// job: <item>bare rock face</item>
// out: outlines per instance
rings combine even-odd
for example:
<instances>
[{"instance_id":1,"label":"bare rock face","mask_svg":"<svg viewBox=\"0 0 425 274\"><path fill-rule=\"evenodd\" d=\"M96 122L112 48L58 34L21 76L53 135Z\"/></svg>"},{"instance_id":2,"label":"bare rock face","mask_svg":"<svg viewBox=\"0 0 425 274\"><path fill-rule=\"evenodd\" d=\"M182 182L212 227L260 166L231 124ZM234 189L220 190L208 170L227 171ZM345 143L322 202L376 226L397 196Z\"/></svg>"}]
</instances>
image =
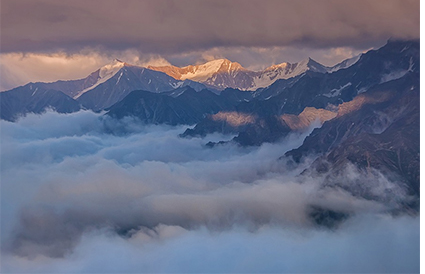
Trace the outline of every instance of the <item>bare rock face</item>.
<instances>
[{"instance_id":1,"label":"bare rock face","mask_svg":"<svg viewBox=\"0 0 425 274\"><path fill-rule=\"evenodd\" d=\"M45 89L42 87L35 85L34 86L30 85L27 89L26 87L21 87L0 93L0 118L4 120L15 121L19 118L29 113L34 113L39 114L49 109L61 113L70 113L78 111L81 109L81 105L73 99L60 91L49 89Z\"/></svg>"},{"instance_id":2,"label":"bare rock face","mask_svg":"<svg viewBox=\"0 0 425 274\"><path fill-rule=\"evenodd\" d=\"M174 125L183 124L190 125L200 122L205 116L214 114L222 110L232 111L237 101L227 100L226 97L215 94L208 90L204 90L197 92L193 89L189 87L183 87L172 92L178 92L178 96L174 97L167 93L155 93L139 90L133 91L123 100L109 108L107 115L120 119L127 116L132 116L138 118L141 122L149 124L165 124Z\"/></svg>"}]
</instances>

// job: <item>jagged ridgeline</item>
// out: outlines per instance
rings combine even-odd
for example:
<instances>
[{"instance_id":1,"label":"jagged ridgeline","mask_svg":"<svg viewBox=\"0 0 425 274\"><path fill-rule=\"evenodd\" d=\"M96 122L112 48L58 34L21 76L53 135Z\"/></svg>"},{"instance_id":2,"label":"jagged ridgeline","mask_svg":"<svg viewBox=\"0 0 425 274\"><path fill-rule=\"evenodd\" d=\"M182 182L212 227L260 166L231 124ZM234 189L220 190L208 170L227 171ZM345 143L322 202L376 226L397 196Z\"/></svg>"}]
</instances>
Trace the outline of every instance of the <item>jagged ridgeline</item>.
<instances>
[{"instance_id":1,"label":"jagged ridgeline","mask_svg":"<svg viewBox=\"0 0 425 274\"><path fill-rule=\"evenodd\" d=\"M107 116L118 120L130 116L146 124L193 125L181 134L182 138L201 136L216 132L236 135L230 142L245 146L257 146L267 142L277 142L292 132L303 132L314 126L318 127L306 139L301 147L287 153L284 159L292 159L297 163L302 162L307 156L316 155L316 160L306 172L330 176L328 181L341 185L336 179L347 164L351 164L364 173L376 170L397 181L411 195L419 197L419 41L400 41L390 40L382 47L344 61L333 67L326 67L309 58L299 63L284 63L272 66L260 71L253 71L243 68L240 64L224 59L214 60L201 65L181 67L170 66L154 67L138 67L118 60L97 70L84 79L49 83L33 83L0 93L2 120L14 121L28 113L41 113L47 109L68 113L86 109L96 111L105 111ZM363 189L351 190L367 197L374 196ZM408 208L418 209L418 202L407 204ZM226 142L208 143L212 147Z\"/></svg>"},{"instance_id":2,"label":"jagged ridgeline","mask_svg":"<svg viewBox=\"0 0 425 274\"><path fill-rule=\"evenodd\" d=\"M269 67L262 71L251 71L244 68L239 64L225 59L214 60L201 65L182 67L168 66L156 67L150 66L146 68L132 65L117 59L94 72L84 79L65 81L59 81L51 83L32 83L7 91L1 95L4 102L1 114L2 119L11 120L30 112L39 113L48 107L61 112L75 111L80 108L98 111L108 108L122 100L134 90L141 90L156 93L160 93L184 87L190 87L197 91L205 89L217 94L228 88L236 89L252 93L263 89L280 79L291 79L309 71L322 73L333 72L349 66L360 57L357 57L347 60L333 67L326 67L309 58L299 63L283 63ZM70 102L63 102L64 99L51 102L47 100L43 94L48 91L51 93L60 92L75 100L66 99ZM269 92L255 94L263 99ZM176 97L177 92L169 95ZM18 97L20 102L16 102Z\"/></svg>"}]
</instances>

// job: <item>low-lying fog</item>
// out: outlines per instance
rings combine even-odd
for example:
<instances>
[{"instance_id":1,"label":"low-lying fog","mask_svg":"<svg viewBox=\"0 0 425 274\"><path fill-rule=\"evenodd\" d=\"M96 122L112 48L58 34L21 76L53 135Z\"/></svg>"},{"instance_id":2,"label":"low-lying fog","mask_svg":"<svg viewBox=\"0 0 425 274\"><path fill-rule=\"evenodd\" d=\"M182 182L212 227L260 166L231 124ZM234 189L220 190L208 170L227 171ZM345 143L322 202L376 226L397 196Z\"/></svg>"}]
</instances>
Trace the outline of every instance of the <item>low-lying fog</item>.
<instances>
[{"instance_id":1,"label":"low-lying fog","mask_svg":"<svg viewBox=\"0 0 425 274\"><path fill-rule=\"evenodd\" d=\"M1 224L2 272L287 272L419 272L419 217L391 216L385 211L388 205L356 197L340 189L323 186L325 179L299 176L309 163L289 167L285 160L277 161L286 151L300 146L307 134L294 134L275 144L267 144L253 148L243 148L230 144L210 148L203 145L209 141L230 140L233 136L211 135L204 138L179 138L187 126L142 125L131 118L118 122L87 110L71 114L58 114L50 111L42 115L29 115L15 123L1 121ZM321 227L314 223L309 214L314 206L332 210L350 212L352 216L335 228ZM376 194L387 195L389 188L395 194L394 186L380 176L373 187ZM353 169L347 168L346 176L361 176L354 173Z\"/></svg>"}]
</instances>

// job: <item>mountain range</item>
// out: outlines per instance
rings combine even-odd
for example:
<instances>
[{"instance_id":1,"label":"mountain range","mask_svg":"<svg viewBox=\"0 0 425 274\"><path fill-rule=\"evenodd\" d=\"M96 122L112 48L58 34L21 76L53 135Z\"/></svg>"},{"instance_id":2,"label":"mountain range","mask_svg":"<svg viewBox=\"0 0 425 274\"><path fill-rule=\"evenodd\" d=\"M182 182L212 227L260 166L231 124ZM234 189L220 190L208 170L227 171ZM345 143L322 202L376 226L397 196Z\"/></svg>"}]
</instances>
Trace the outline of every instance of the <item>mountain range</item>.
<instances>
[{"instance_id":1,"label":"mountain range","mask_svg":"<svg viewBox=\"0 0 425 274\"><path fill-rule=\"evenodd\" d=\"M13 121L29 112L40 113L49 108L64 113L87 109L95 111L105 111L107 116L118 119L128 116L136 117L142 123L195 125L181 133L181 137L194 137L216 132L235 135L233 140L207 144L212 147L231 142L244 146L257 146L267 142L277 142L293 132L303 132L313 126L317 126L300 147L283 155L281 159L297 164L314 155L315 159L303 173L328 176L328 182L367 199L374 199L374 195L365 183L350 183L338 181L338 176L350 165L365 177L378 171L395 181L413 197L419 197L419 41L389 40L385 46L344 61L333 67L326 67L309 58L299 63L284 63L272 66L260 71L251 71L234 62L224 59L213 60L204 64L187 66L139 67L117 60L92 73L84 79L49 83L33 83L0 93L2 119ZM418 210L418 199L413 199L405 208Z\"/></svg>"},{"instance_id":2,"label":"mountain range","mask_svg":"<svg viewBox=\"0 0 425 274\"><path fill-rule=\"evenodd\" d=\"M1 119L12 120L29 112L39 113L48 107L60 112L64 109L69 109L60 102L44 104L46 101L41 94L46 92L55 93L60 97L62 93L71 98L65 101L72 101L72 109L90 109L94 111L100 111L110 107L123 99L133 90L142 90L159 93L187 86L192 87L196 92L206 88L216 93L227 88L233 88L241 90L254 91L267 87L279 79L290 79L309 71L322 73L333 72L347 67L353 64L359 58L356 57L345 61L331 68L324 66L309 58L299 63L283 63L269 67L262 71L251 71L244 68L238 63L223 59L214 60L200 65L181 67L169 66L155 67L151 66L143 67L132 65L117 59L95 71L83 79L46 83L40 82L32 83L0 93L3 102L13 101L12 97L20 97L21 107L2 106Z\"/></svg>"},{"instance_id":3,"label":"mountain range","mask_svg":"<svg viewBox=\"0 0 425 274\"><path fill-rule=\"evenodd\" d=\"M226 59L221 59L215 60L199 65L190 65L182 68L170 65L157 67L153 66L147 67L150 69L163 72L176 79L183 80L187 79L200 82L210 88L215 89L235 88L236 89L252 91L269 86L277 80L282 79L287 79L295 77L307 71L311 71L323 73L332 72L351 66L358 60L359 56L357 56L344 61L332 67L328 67L324 66L310 58L297 63L290 63L286 62L268 67L260 71L253 71L246 69L236 62L232 62Z\"/></svg>"}]
</instances>

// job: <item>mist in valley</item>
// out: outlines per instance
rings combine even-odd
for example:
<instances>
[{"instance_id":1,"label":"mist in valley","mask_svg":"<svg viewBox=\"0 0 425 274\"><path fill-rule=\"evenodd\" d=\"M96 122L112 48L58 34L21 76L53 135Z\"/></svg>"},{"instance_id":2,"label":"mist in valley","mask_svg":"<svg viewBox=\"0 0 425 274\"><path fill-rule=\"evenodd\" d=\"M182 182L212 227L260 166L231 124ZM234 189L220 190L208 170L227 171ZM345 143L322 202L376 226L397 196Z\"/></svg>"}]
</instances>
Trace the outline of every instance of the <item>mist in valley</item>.
<instances>
[{"instance_id":1,"label":"mist in valley","mask_svg":"<svg viewBox=\"0 0 425 274\"><path fill-rule=\"evenodd\" d=\"M2 271L15 272L191 272L419 272L419 218L416 214L394 213L409 197L403 189L376 171L372 177L357 173L355 168L347 166L343 176L332 179L344 184L367 181L370 191L378 199L365 199L340 187L329 185L327 174L313 177L304 172L315 158L314 154L298 165L283 156L289 150L299 147L312 128L303 133L294 133L276 143L244 148L230 142L212 148L205 145L211 141L231 140L234 136L214 134L201 138L183 138L179 137L189 126L146 125L132 118L117 120L87 110L65 115L49 111L41 115L30 114L14 123L1 120L1 235ZM330 217L325 212L343 212L342 216ZM318 208L324 212L319 219L315 218ZM319 222L329 217L329 222Z\"/></svg>"}]
</instances>

